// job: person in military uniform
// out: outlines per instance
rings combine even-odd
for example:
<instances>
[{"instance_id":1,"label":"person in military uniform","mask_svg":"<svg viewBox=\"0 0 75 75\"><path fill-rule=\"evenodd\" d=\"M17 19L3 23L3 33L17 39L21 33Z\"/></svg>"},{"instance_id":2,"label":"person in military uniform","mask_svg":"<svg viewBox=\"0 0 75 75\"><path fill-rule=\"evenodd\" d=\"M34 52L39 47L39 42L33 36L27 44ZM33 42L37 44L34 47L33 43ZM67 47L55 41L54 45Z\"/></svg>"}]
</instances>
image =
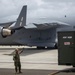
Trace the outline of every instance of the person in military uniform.
<instances>
[{"instance_id":1,"label":"person in military uniform","mask_svg":"<svg viewBox=\"0 0 75 75\"><path fill-rule=\"evenodd\" d=\"M20 56L18 50L19 49L15 49L15 52L13 56L14 63L15 69L16 74L19 69L19 73L23 73L21 71L21 67Z\"/></svg>"}]
</instances>

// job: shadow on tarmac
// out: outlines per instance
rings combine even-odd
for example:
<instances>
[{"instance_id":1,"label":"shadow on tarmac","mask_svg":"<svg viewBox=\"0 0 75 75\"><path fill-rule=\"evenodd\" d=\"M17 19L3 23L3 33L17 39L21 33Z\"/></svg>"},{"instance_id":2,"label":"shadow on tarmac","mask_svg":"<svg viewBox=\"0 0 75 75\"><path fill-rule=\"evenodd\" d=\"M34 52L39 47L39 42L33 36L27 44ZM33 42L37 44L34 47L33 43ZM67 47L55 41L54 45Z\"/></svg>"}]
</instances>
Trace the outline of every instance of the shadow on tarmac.
<instances>
[{"instance_id":1,"label":"shadow on tarmac","mask_svg":"<svg viewBox=\"0 0 75 75\"><path fill-rule=\"evenodd\" d=\"M14 69L0 69L0 75L48 75L48 74L53 72L55 70L40 70L28 69L22 69L22 73L20 74L15 74L15 73Z\"/></svg>"},{"instance_id":2,"label":"shadow on tarmac","mask_svg":"<svg viewBox=\"0 0 75 75\"><path fill-rule=\"evenodd\" d=\"M75 68L73 66L72 68L68 68L61 70L53 72L47 75L75 75Z\"/></svg>"},{"instance_id":3,"label":"shadow on tarmac","mask_svg":"<svg viewBox=\"0 0 75 75\"><path fill-rule=\"evenodd\" d=\"M23 53L22 51L21 56L25 56L38 53L50 51L51 50L55 50L53 49L43 49L31 48L23 48Z\"/></svg>"},{"instance_id":4,"label":"shadow on tarmac","mask_svg":"<svg viewBox=\"0 0 75 75\"><path fill-rule=\"evenodd\" d=\"M75 75L75 70L67 72L67 70L60 71L54 70L46 70L34 69L36 70L32 69L22 69L22 73L20 74L16 73L18 74L16 74L14 69L10 69L0 68L0 75ZM71 70L70 68L69 70ZM58 72L58 73L57 74L57 72Z\"/></svg>"},{"instance_id":5,"label":"shadow on tarmac","mask_svg":"<svg viewBox=\"0 0 75 75\"><path fill-rule=\"evenodd\" d=\"M37 48L19 48L20 50L22 50L21 54L20 54L21 56L27 56L27 55L35 54L36 53L46 52L46 51L55 50L55 49L52 48L50 49L45 48L45 49L37 49ZM5 48L3 47L3 48L0 48L1 51L3 52L5 52L6 50L15 50L15 48L8 48L9 47ZM4 55L13 55L14 51L11 53L10 54L4 54ZM57 49L56 50L57 50Z\"/></svg>"}]
</instances>

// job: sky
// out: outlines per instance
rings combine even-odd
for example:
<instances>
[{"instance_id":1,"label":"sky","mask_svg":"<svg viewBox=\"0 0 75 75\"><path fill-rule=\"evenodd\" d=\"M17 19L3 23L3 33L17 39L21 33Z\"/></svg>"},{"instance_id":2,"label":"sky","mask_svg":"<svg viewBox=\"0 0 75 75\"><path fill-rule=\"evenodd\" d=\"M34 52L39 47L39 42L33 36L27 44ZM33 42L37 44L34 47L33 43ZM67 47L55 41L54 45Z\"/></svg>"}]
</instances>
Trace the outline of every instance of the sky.
<instances>
[{"instance_id":1,"label":"sky","mask_svg":"<svg viewBox=\"0 0 75 75\"><path fill-rule=\"evenodd\" d=\"M9 21L10 21L14 20L12 21L16 20L21 10L24 5L27 5L27 18L44 18L57 17L58 16L59 18L60 15L64 16L65 14L70 15L75 13L75 0L0 0L0 22L6 21L4 22Z\"/></svg>"}]
</instances>

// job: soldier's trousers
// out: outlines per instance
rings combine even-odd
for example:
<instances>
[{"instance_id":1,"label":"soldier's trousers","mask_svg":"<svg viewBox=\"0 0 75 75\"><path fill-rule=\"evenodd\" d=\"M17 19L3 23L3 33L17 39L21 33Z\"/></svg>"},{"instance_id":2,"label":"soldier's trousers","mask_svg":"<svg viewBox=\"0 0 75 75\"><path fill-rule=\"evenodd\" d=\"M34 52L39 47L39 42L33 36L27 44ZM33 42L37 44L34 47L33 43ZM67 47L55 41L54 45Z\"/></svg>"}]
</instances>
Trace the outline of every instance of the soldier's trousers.
<instances>
[{"instance_id":1,"label":"soldier's trousers","mask_svg":"<svg viewBox=\"0 0 75 75\"><path fill-rule=\"evenodd\" d=\"M22 63L18 62L13 63L15 64L15 70L17 73L18 69L20 73L21 71L21 64Z\"/></svg>"}]
</instances>

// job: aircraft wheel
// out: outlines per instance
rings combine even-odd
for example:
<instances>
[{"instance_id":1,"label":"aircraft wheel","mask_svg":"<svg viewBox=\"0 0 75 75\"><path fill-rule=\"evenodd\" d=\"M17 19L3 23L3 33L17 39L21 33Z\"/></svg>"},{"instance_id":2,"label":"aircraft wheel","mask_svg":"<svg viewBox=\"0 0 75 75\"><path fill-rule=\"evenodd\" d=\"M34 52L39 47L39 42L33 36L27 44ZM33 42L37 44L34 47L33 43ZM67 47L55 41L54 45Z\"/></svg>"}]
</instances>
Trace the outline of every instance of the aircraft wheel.
<instances>
[{"instance_id":1,"label":"aircraft wheel","mask_svg":"<svg viewBox=\"0 0 75 75\"><path fill-rule=\"evenodd\" d=\"M47 47L47 49L52 49L52 47Z\"/></svg>"},{"instance_id":2,"label":"aircraft wheel","mask_svg":"<svg viewBox=\"0 0 75 75\"><path fill-rule=\"evenodd\" d=\"M75 67L75 65L72 66Z\"/></svg>"},{"instance_id":3,"label":"aircraft wheel","mask_svg":"<svg viewBox=\"0 0 75 75\"><path fill-rule=\"evenodd\" d=\"M37 49L45 49L45 47L41 47L37 46Z\"/></svg>"},{"instance_id":4,"label":"aircraft wheel","mask_svg":"<svg viewBox=\"0 0 75 75\"><path fill-rule=\"evenodd\" d=\"M58 48L57 43L56 43L54 47L56 50Z\"/></svg>"}]
</instances>

